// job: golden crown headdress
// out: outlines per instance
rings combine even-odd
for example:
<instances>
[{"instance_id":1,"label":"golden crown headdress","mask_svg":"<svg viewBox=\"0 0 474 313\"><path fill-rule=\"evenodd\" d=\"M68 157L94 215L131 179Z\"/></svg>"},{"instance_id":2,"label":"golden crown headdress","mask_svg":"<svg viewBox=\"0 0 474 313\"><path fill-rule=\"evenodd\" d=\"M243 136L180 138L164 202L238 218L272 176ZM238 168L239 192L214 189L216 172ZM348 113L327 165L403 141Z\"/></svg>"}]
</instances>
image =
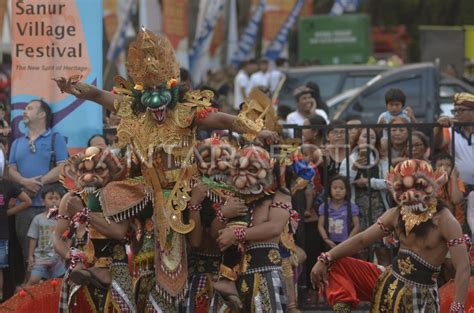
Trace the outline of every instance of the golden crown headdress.
<instances>
[{"instance_id":1,"label":"golden crown headdress","mask_svg":"<svg viewBox=\"0 0 474 313\"><path fill-rule=\"evenodd\" d=\"M142 28L135 40L131 43L129 47L126 65L129 76L133 79L134 83L138 84L142 84L145 88L164 84L173 79L179 80L180 76L180 68L176 58L174 50L171 44L167 38L161 35L156 35L142 27Z\"/></svg>"}]
</instances>

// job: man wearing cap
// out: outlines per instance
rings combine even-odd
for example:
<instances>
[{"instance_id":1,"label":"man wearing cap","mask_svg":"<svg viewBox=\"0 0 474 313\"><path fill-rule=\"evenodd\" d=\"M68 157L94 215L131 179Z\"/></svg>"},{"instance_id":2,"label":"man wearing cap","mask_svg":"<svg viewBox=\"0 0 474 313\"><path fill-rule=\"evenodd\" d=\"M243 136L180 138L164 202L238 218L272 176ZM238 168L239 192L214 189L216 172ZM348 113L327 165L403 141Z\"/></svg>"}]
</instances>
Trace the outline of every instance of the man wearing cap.
<instances>
[{"instance_id":1,"label":"man wearing cap","mask_svg":"<svg viewBox=\"0 0 474 313\"><path fill-rule=\"evenodd\" d=\"M453 122L465 123L468 122L474 123L474 95L467 93L458 93L454 95L454 108L452 111L454 118L446 117L441 117L437 122L442 126L435 129L435 143L438 148L444 149L448 149L449 152L453 151L451 146L454 144L454 157L456 166L460 173L460 177L464 183L466 188L466 195L468 195L468 220L469 226L473 231L474 227L474 167L472 163L474 159L474 144L473 140L474 126L454 126ZM454 127L454 133L452 130Z\"/></svg>"},{"instance_id":2,"label":"man wearing cap","mask_svg":"<svg viewBox=\"0 0 474 313\"><path fill-rule=\"evenodd\" d=\"M300 126L304 125L304 120L315 114L319 115L325 119L329 125L329 120L326 112L322 110L317 108L317 104L316 100L312 97L312 89L306 86L302 86L295 89L293 93L294 97L297 102L297 110L291 113L287 117L286 124L295 124ZM292 132L292 138L293 136L293 129Z\"/></svg>"}]
</instances>

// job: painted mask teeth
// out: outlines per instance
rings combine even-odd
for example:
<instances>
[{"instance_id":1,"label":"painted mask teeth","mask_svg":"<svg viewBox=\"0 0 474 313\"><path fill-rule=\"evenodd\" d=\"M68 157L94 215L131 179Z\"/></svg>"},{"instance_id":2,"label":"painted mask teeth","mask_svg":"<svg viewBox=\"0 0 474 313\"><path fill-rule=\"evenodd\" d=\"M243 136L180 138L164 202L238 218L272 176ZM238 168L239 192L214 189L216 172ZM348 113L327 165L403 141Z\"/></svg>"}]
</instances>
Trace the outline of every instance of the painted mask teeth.
<instances>
[{"instance_id":1,"label":"painted mask teeth","mask_svg":"<svg viewBox=\"0 0 474 313\"><path fill-rule=\"evenodd\" d=\"M416 203L418 204L414 204L406 206L411 212L423 212L427 210L427 208L421 203Z\"/></svg>"},{"instance_id":2,"label":"painted mask teeth","mask_svg":"<svg viewBox=\"0 0 474 313\"><path fill-rule=\"evenodd\" d=\"M211 179L217 182L224 182L226 180L226 176L223 174L218 174L211 176Z\"/></svg>"},{"instance_id":3,"label":"painted mask teeth","mask_svg":"<svg viewBox=\"0 0 474 313\"><path fill-rule=\"evenodd\" d=\"M85 187L84 190L85 193L91 194L95 192L96 191L96 187Z\"/></svg>"},{"instance_id":4,"label":"painted mask teeth","mask_svg":"<svg viewBox=\"0 0 474 313\"><path fill-rule=\"evenodd\" d=\"M165 118L165 114L166 106L162 106L158 108L149 108L149 112L150 110L152 114L155 119L159 122L163 122Z\"/></svg>"}]
</instances>

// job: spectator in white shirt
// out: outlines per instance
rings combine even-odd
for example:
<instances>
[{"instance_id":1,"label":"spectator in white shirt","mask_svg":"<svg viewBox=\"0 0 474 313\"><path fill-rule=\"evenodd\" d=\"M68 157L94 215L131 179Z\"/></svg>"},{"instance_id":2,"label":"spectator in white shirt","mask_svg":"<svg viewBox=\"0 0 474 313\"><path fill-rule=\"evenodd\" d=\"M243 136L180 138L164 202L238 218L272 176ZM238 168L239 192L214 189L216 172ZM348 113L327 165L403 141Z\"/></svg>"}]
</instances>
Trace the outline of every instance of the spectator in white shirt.
<instances>
[{"instance_id":1,"label":"spectator in white shirt","mask_svg":"<svg viewBox=\"0 0 474 313\"><path fill-rule=\"evenodd\" d=\"M289 114L286 121L287 124L295 124L301 126L304 124L304 120L310 116L316 114L322 116L326 121L329 125L328 115L324 111L317 108L316 100L313 98L312 93L313 90L305 86L295 89L294 93L293 93L297 102L297 110ZM293 136L293 130L290 130L291 135Z\"/></svg>"},{"instance_id":2,"label":"spectator in white shirt","mask_svg":"<svg viewBox=\"0 0 474 313\"><path fill-rule=\"evenodd\" d=\"M285 65L287 63L287 59L282 58L278 58L275 62L276 67L271 70L270 69L269 85L270 91L272 95L276 92L280 83L284 78L285 76L281 70Z\"/></svg>"},{"instance_id":3,"label":"spectator in white shirt","mask_svg":"<svg viewBox=\"0 0 474 313\"><path fill-rule=\"evenodd\" d=\"M246 95L249 95L252 89L256 87L263 87L267 89L270 89L270 79L271 73L269 70L269 64L268 60L264 59L260 59L258 62L258 66L259 70L253 74L251 75L249 84L247 86L246 91Z\"/></svg>"},{"instance_id":4,"label":"spectator in white shirt","mask_svg":"<svg viewBox=\"0 0 474 313\"><path fill-rule=\"evenodd\" d=\"M257 68L256 69L257 64L256 64L255 60L248 60L243 63L241 68L237 74L234 80L234 104L233 106L234 110L238 111L242 102L244 102L244 98L246 97L246 88L249 84L250 80L250 75L255 72Z\"/></svg>"}]
</instances>

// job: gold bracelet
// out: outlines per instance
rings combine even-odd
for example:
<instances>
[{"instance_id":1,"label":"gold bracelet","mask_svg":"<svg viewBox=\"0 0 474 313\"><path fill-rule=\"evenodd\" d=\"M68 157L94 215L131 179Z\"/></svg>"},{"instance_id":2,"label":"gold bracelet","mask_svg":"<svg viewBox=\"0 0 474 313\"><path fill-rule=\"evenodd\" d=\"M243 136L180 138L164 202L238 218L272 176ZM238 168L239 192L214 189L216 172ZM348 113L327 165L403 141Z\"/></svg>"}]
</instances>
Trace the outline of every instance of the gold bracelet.
<instances>
[{"instance_id":1,"label":"gold bracelet","mask_svg":"<svg viewBox=\"0 0 474 313\"><path fill-rule=\"evenodd\" d=\"M258 118L255 122L249 119L244 115L240 113L234 120L232 124L232 129L237 132L243 134L244 138L247 140L253 140L260 131L262 130L263 126L263 120L259 119Z\"/></svg>"}]
</instances>

